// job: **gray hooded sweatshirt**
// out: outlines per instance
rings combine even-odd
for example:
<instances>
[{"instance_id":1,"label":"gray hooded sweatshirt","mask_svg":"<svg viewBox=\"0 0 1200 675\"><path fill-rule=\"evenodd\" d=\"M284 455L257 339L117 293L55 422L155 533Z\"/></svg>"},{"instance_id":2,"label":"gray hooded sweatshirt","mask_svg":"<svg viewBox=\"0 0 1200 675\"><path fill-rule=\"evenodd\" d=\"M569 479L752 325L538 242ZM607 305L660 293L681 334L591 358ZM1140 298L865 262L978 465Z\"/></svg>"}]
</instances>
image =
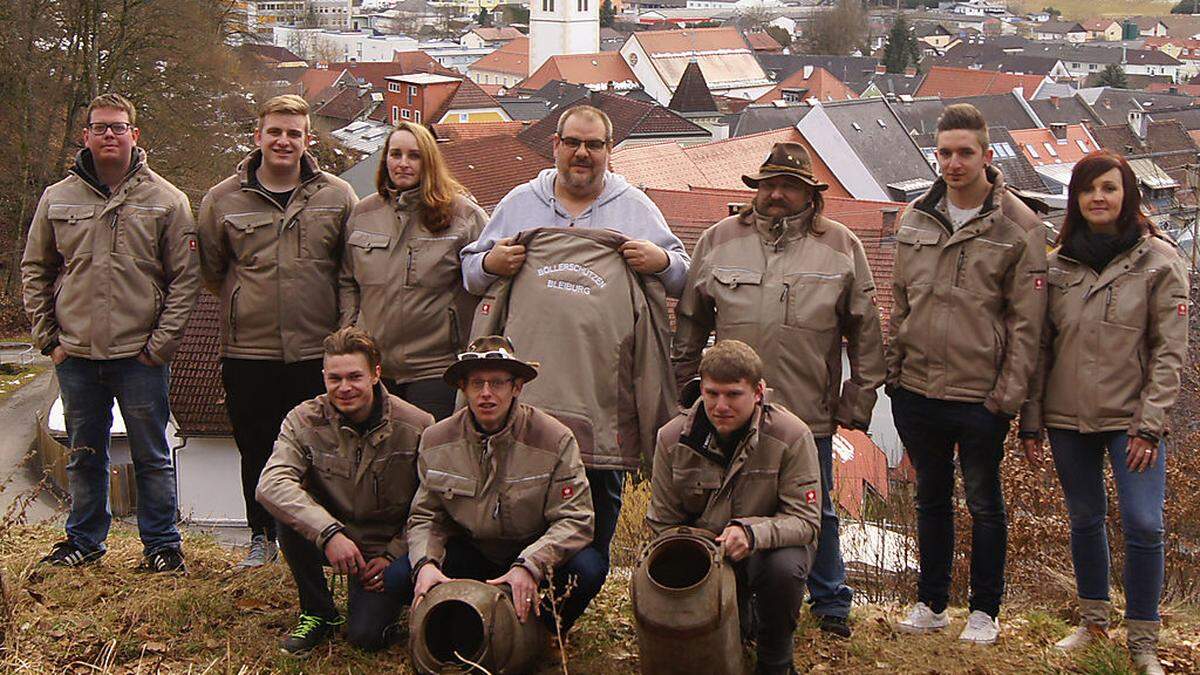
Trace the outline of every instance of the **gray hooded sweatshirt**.
<instances>
[{"instance_id":1,"label":"gray hooded sweatshirt","mask_svg":"<svg viewBox=\"0 0 1200 675\"><path fill-rule=\"evenodd\" d=\"M489 221L476 241L463 248L461 252L464 286L471 294L482 295L498 277L483 270L483 259L497 241L514 236L522 231L545 227L582 227L611 229L633 239L645 239L667 251L670 263L666 269L657 274L669 297L679 298L684 286L691 261L680 240L670 230L657 206L641 191L634 188L620 175L610 172L605 173L603 190L594 202L578 216L572 216L558 205L553 191L558 169L548 168L530 181L511 190L496 207Z\"/></svg>"}]
</instances>

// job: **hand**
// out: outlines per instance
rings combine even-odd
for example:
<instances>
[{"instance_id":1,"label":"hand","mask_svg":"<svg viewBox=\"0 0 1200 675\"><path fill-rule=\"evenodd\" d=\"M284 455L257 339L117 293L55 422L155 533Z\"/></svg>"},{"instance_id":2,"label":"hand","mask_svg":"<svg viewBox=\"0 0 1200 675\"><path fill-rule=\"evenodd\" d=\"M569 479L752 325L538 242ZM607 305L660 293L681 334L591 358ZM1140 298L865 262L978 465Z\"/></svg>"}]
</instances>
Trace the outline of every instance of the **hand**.
<instances>
[{"instance_id":1,"label":"hand","mask_svg":"<svg viewBox=\"0 0 1200 675\"><path fill-rule=\"evenodd\" d=\"M514 606L519 621L524 624L532 606L534 613L540 615L540 604L537 597L538 585L528 570L518 565L510 568L507 573L498 578L492 579L485 582L491 585L502 585L507 584L511 587Z\"/></svg>"},{"instance_id":2,"label":"hand","mask_svg":"<svg viewBox=\"0 0 1200 675\"><path fill-rule=\"evenodd\" d=\"M380 556L371 559L361 571L358 578L364 590L371 592L382 592L384 589L384 572L391 562L385 557Z\"/></svg>"},{"instance_id":3,"label":"hand","mask_svg":"<svg viewBox=\"0 0 1200 675\"><path fill-rule=\"evenodd\" d=\"M50 355L54 365L59 365L65 361L70 356L60 344L53 349Z\"/></svg>"},{"instance_id":4,"label":"hand","mask_svg":"<svg viewBox=\"0 0 1200 675\"><path fill-rule=\"evenodd\" d=\"M666 251L657 245L647 240L630 240L621 245L619 251L632 269L643 274L655 274L663 271L669 266L670 260Z\"/></svg>"},{"instance_id":5,"label":"hand","mask_svg":"<svg viewBox=\"0 0 1200 675\"><path fill-rule=\"evenodd\" d=\"M736 562L741 560L748 556L751 550L749 541L745 530L741 525L733 524L726 527L720 536L715 539L717 543L724 545L725 555L732 561Z\"/></svg>"},{"instance_id":6,"label":"hand","mask_svg":"<svg viewBox=\"0 0 1200 675\"><path fill-rule=\"evenodd\" d=\"M357 546L346 536L339 531L331 537L326 544L324 551L327 559L336 573L345 575L356 574L367 566Z\"/></svg>"},{"instance_id":7,"label":"hand","mask_svg":"<svg viewBox=\"0 0 1200 675\"><path fill-rule=\"evenodd\" d=\"M514 238L506 238L497 242L485 256L483 262L484 271L497 276L510 277L514 275L519 271L525 260L525 247L514 243Z\"/></svg>"},{"instance_id":8,"label":"hand","mask_svg":"<svg viewBox=\"0 0 1200 675\"><path fill-rule=\"evenodd\" d=\"M1020 447L1030 465L1035 466L1041 465L1043 461L1043 442L1041 438L1024 438L1020 440Z\"/></svg>"},{"instance_id":9,"label":"hand","mask_svg":"<svg viewBox=\"0 0 1200 675\"><path fill-rule=\"evenodd\" d=\"M1142 472L1155 464L1159 453L1159 445L1139 436L1131 436L1127 448L1127 467L1134 472Z\"/></svg>"},{"instance_id":10,"label":"hand","mask_svg":"<svg viewBox=\"0 0 1200 675\"><path fill-rule=\"evenodd\" d=\"M151 367L158 367L158 364L149 356L147 352L143 350L144 351L139 352L136 358L137 358L138 362L146 366Z\"/></svg>"},{"instance_id":11,"label":"hand","mask_svg":"<svg viewBox=\"0 0 1200 675\"><path fill-rule=\"evenodd\" d=\"M421 566L414 587L414 599L412 605L413 609L422 601L426 593L430 591L434 586L452 580L443 573L436 564L428 563Z\"/></svg>"}]
</instances>

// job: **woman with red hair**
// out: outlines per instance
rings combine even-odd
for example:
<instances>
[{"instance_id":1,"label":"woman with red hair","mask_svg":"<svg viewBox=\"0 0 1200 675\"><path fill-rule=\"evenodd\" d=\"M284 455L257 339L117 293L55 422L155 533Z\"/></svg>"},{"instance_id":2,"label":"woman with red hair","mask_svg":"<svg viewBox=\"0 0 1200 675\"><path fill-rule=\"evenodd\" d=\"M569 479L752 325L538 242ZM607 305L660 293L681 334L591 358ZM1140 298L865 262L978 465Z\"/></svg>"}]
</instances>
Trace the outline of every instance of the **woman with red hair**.
<instances>
[{"instance_id":1,"label":"woman with red hair","mask_svg":"<svg viewBox=\"0 0 1200 675\"><path fill-rule=\"evenodd\" d=\"M1116 486L1125 541L1124 576L1128 646L1139 672L1163 673L1156 652L1160 620L1158 608L1164 575L1163 518L1167 416L1176 399L1187 352L1188 269L1173 243L1160 234L1141 211L1136 176L1123 156L1107 151L1094 151L1077 163L1070 180L1067 215L1057 243L1061 246L1049 257L1047 318L1042 341L1042 359L1021 419L1022 448L1031 462L1040 462L1043 430L1048 437L1070 517L1072 557L1083 624L1055 646L1067 652L1107 636L1109 610L1109 548L1105 530L1107 501L1104 480L1104 457L1108 456Z\"/></svg>"}]
</instances>

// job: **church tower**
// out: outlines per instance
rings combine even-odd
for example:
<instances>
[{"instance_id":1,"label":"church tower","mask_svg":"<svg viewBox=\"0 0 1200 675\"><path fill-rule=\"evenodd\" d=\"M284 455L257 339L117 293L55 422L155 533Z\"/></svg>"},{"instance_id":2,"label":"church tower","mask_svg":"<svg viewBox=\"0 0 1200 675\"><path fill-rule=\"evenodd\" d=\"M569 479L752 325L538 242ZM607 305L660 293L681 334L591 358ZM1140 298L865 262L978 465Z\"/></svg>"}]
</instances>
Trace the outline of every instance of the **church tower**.
<instances>
[{"instance_id":1,"label":"church tower","mask_svg":"<svg viewBox=\"0 0 1200 675\"><path fill-rule=\"evenodd\" d=\"M533 73L552 56L561 55L599 53L599 10L602 0L530 0L529 59L529 74Z\"/></svg>"}]
</instances>

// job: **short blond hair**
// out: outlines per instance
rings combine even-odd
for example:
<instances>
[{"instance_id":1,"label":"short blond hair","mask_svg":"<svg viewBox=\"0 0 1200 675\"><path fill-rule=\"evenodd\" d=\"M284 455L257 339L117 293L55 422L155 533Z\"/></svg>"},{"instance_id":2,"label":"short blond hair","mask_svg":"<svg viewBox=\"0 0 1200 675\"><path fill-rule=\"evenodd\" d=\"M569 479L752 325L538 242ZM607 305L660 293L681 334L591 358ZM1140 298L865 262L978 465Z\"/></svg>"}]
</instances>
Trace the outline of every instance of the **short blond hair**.
<instances>
[{"instance_id":1,"label":"short blond hair","mask_svg":"<svg viewBox=\"0 0 1200 675\"><path fill-rule=\"evenodd\" d=\"M133 127L136 123L137 112L134 105L129 99L118 93L107 93L95 97L90 102L86 111L86 123L90 125L92 112L97 109L111 109L120 110L126 112L128 117L128 122Z\"/></svg>"},{"instance_id":2,"label":"short blond hair","mask_svg":"<svg viewBox=\"0 0 1200 675\"><path fill-rule=\"evenodd\" d=\"M258 114L258 124L261 131L263 121L268 114L304 115L306 122L306 129L312 126L309 117L310 107L306 100L296 94L284 94L270 98L259 107Z\"/></svg>"},{"instance_id":3,"label":"short blond hair","mask_svg":"<svg viewBox=\"0 0 1200 675\"><path fill-rule=\"evenodd\" d=\"M613 128L611 120L605 112L594 106L583 104L570 107L562 113L558 120L556 128L556 134L561 138L566 123L569 118L576 115L581 115L601 122L605 130L605 140L609 142L613 141Z\"/></svg>"},{"instance_id":4,"label":"short blond hair","mask_svg":"<svg viewBox=\"0 0 1200 675\"><path fill-rule=\"evenodd\" d=\"M745 379L751 386L757 385L763 375L763 362L755 350L746 343L739 340L725 339L717 342L705 351L699 366L700 377L722 384L733 384Z\"/></svg>"}]
</instances>

